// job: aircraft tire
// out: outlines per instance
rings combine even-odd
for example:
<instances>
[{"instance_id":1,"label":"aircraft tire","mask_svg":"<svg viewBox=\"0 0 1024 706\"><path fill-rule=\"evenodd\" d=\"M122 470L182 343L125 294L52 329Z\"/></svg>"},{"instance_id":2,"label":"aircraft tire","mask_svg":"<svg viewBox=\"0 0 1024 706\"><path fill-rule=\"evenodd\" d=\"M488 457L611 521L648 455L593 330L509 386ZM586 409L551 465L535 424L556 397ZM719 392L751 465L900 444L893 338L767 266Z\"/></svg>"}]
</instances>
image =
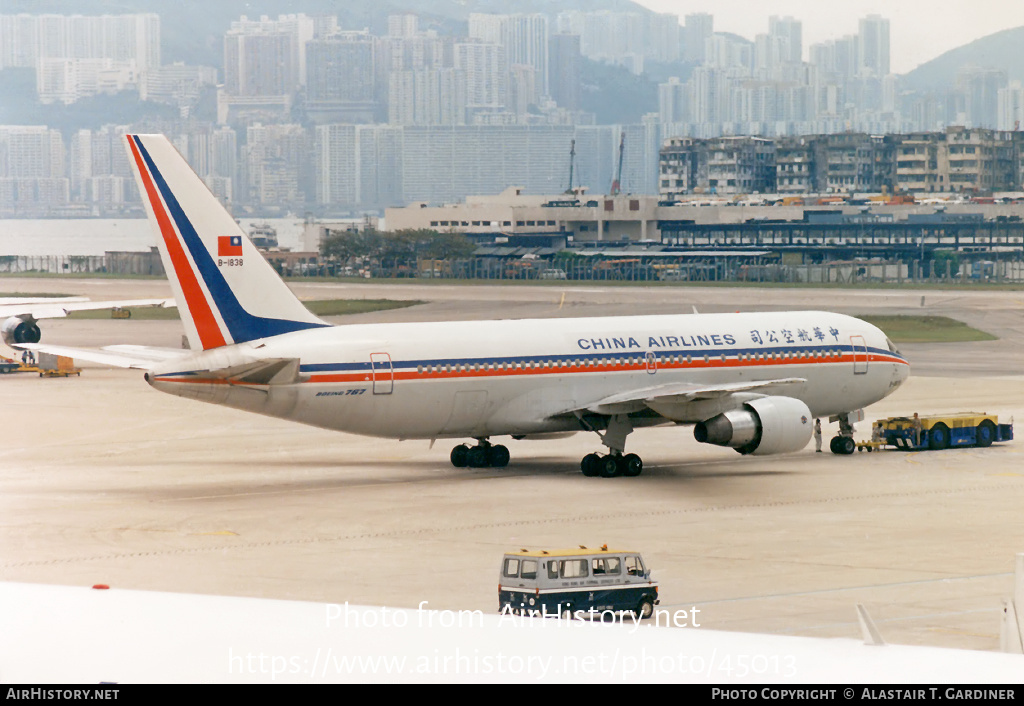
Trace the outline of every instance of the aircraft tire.
<instances>
[{"instance_id":1,"label":"aircraft tire","mask_svg":"<svg viewBox=\"0 0 1024 706\"><path fill-rule=\"evenodd\" d=\"M598 475L598 464L600 461L600 457L595 453L591 453L584 457L581 462L581 470L584 476L590 477L594 477Z\"/></svg>"},{"instance_id":2,"label":"aircraft tire","mask_svg":"<svg viewBox=\"0 0 1024 706\"><path fill-rule=\"evenodd\" d=\"M620 475L620 464L619 459L611 455L609 455L599 459L598 469L601 476L607 478L611 478Z\"/></svg>"},{"instance_id":3,"label":"aircraft tire","mask_svg":"<svg viewBox=\"0 0 1024 706\"><path fill-rule=\"evenodd\" d=\"M856 449L856 442L850 437L837 437L841 440L837 444L837 448L839 449L839 453L843 455L850 455L854 453Z\"/></svg>"},{"instance_id":4,"label":"aircraft tire","mask_svg":"<svg viewBox=\"0 0 1024 706\"><path fill-rule=\"evenodd\" d=\"M469 466L473 468L483 468L488 466L488 448L483 446L475 446L470 448L469 447L467 458Z\"/></svg>"},{"instance_id":5,"label":"aircraft tire","mask_svg":"<svg viewBox=\"0 0 1024 706\"><path fill-rule=\"evenodd\" d=\"M510 454L507 448L502 445L494 445L488 451L488 461L490 466L494 468L502 468L508 465L510 458Z\"/></svg>"},{"instance_id":6,"label":"aircraft tire","mask_svg":"<svg viewBox=\"0 0 1024 706\"><path fill-rule=\"evenodd\" d=\"M643 470L643 463L641 458L636 454L626 454L622 459L622 465L621 474L628 477L635 477L640 475Z\"/></svg>"},{"instance_id":7,"label":"aircraft tire","mask_svg":"<svg viewBox=\"0 0 1024 706\"><path fill-rule=\"evenodd\" d=\"M466 467L468 463L469 448L467 445L463 444L453 448L450 457L451 464L457 468L461 468Z\"/></svg>"},{"instance_id":8,"label":"aircraft tire","mask_svg":"<svg viewBox=\"0 0 1024 706\"><path fill-rule=\"evenodd\" d=\"M838 444L841 437L837 436L830 439L830 449L832 453L837 455L841 453L838 449Z\"/></svg>"}]
</instances>

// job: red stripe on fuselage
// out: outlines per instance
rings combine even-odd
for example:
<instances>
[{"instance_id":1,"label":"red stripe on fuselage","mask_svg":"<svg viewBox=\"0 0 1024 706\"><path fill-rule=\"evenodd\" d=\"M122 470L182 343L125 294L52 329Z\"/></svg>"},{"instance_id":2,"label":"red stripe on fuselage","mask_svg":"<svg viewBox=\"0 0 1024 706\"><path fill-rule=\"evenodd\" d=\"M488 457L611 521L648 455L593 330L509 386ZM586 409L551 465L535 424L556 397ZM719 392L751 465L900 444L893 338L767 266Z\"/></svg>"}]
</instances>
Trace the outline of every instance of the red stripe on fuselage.
<instances>
[{"instance_id":1,"label":"red stripe on fuselage","mask_svg":"<svg viewBox=\"0 0 1024 706\"><path fill-rule=\"evenodd\" d=\"M165 244L188 307L199 335L203 350L220 347L226 345L225 339L185 253L150 175L133 136L128 134L127 138Z\"/></svg>"},{"instance_id":2,"label":"red stripe on fuselage","mask_svg":"<svg viewBox=\"0 0 1024 706\"><path fill-rule=\"evenodd\" d=\"M622 372L645 372L646 368L644 364L631 366L620 364L608 365L562 365L480 370L451 370L421 371L397 369L390 373L382 374L378 380L410 381L415 380L443 380L473 378L489 378L493 379L525 376L609 373ZM783 360L762 359L738 361L734 359L723 362L718 356L712 357L705 363L702 356L697 356L689 363L672 363L659 359L658 370L685 370L730 369L772 366L782 367L814 365L844 366L853 363L873 362L877 364L886 363L897 363L909 365L906 360L882 354L870 354L867 361L846 354L837 357L817 356L802 360L793 359ZM350 373L327 373L311 375L304 384L331 384L373 382L374 378L372 371L359 371ZM155 377L158 382L193 384L241 384L221 378L168 377Z\"/></svg>"}]
</instances>

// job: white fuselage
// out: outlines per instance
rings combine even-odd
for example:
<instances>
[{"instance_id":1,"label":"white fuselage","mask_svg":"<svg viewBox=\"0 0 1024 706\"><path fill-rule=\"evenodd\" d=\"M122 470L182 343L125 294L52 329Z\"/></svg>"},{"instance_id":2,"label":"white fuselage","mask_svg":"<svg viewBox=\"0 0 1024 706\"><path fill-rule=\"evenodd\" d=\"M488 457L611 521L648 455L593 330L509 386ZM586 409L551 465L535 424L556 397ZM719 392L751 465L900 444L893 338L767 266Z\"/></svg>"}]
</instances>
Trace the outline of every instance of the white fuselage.
<instances>
[{"instance_id":1,"label":"white fuselage","mask_svg":"<svg viewBox=\"0 0 1024 706\"><path fill-rule=\"evenodd\" d=\"M801 379L759 394L777 394L802 400L816 417L862 409L892 392L909 374L909 366L878 328L858 319L828 312L782 312L360 325L312 329L206 351L152 370L148 378L153 386L169 393L346 432L392 438L480 437L578 431L582 428L576 414L613 395L679 383L708 386L785 379ZM635 416L634 425L699 422L739 403L721 395L714 399L669 398ZM212 375L218 370L266 359L299 359L299 376L285 384L241 384Z\"/></svg>"}]
</instances>

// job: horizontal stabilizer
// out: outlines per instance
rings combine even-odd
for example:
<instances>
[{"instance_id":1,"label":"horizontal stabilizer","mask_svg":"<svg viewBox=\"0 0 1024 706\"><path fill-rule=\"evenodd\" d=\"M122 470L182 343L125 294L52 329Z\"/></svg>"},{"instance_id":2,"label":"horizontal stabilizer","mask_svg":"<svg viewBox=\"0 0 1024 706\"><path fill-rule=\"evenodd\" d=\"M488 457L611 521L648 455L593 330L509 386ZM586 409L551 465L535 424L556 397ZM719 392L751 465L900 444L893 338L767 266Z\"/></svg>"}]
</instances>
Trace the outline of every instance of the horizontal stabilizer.
<instances>
[{"instance_id":1,"label":"horizontal stabilizer","mask_svg":"<svg viewBox=\"0 0 1024 706\"><path fill-rule=\"evenodd\" d=\"M189 353L188 349L158 347L128 344L116 344L114 345L104 346L101 350L125 356L158 362L180 358Z\"/></svg>"},{"instance_id":2,"label":"horizontal stabilizer","mask_svg":"<svg viewBox=\"0 0 1024 706\"><path fill-rule=\"evenodd\" d=\"M240 384L267 385L290 384L299 382L299 358L286 358L284 359L266 359L209 372L213 377Z\"/></svg>"},{"instance_id":3,"label":"horizontal stabilizer","mask_svg":"<svg viewBox=\"0 0 1024 706\"><path fill-rule=\"evenodd\" d=\"M19 344L11 347L21 350L28 350L83 360L113 367L139 369L146 370L156 363L169 358L165 357L156 357L144 354L145 347L139 346L127 347L140 349L132 352L76 348L64 346L34 343L36 344ZM188 352L179 351L179 356ZM155 349L163 352L168 349Z\"/></svg>"}]
</instances>

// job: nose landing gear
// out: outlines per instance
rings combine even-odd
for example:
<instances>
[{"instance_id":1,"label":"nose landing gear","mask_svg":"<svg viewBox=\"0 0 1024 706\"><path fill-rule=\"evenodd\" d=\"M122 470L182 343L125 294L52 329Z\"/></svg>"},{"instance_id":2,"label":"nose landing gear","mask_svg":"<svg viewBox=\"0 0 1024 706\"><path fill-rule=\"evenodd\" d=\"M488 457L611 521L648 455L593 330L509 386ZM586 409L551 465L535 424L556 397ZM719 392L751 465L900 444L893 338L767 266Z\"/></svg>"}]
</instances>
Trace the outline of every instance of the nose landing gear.
<instances>
[{"instance_id":1,"label":"nose landing gear","mask_svg":"<svg viewBox=\"0 0 1024 706\"><path fill-rule=\"evenodd\" d=\"M830 444L830 449L833 454L840 455L848 455L853 454L856 449L856 443L853 437L854 433L854 429L853 424L850 420L851 414L846 414L838 415L838 420L840 427L839 434L831 439ZM831 421L836 418L830 418Z\"/></svg>"}]
</instances>

